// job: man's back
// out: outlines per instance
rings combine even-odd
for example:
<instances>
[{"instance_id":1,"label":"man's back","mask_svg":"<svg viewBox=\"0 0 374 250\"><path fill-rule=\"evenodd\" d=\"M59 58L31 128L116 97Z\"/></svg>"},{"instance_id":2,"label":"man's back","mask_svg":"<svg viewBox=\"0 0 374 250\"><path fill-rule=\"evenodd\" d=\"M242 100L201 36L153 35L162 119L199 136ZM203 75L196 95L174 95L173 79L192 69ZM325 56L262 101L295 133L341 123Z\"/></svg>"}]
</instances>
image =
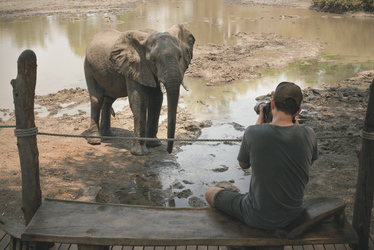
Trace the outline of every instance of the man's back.
<instances>
[{"instance_id":1,"label":"man's back","mask_svg":"<svg viewBox=\"0 0 374 250\"><path fill-rule=\"evenodd\" d=\"M297 125L287 126L278 126L270 124L262 124L248 127L243 138L243 144L238 157L239 162L250 162L252 170L252 174L249 192L242 202L243 210L247 211L245 217L246 223L255 227L269 229L283 227L290 223L301 212L305 186L309 178L309 167L312 161L317 160L317 146L315 134L312 129L302 126Z\"/></svg>"}]
</instances>

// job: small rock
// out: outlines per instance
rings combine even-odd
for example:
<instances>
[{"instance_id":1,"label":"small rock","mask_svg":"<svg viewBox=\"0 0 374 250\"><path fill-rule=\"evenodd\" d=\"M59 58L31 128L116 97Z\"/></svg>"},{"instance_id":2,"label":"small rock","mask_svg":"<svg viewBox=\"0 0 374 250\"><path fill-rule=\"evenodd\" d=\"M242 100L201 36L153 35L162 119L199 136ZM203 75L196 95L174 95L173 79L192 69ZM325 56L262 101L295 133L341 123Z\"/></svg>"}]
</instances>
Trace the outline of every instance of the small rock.
<instances>
[{"instance_id":1,"label":"small rock","mask_svg":"<svg viewBox=\"0 0 374 250\"><path fill-rule=\"evenodd\" d=\"M230 168L224 165L221 165L221 167L213 169L213 172L224 172L228 170Z\"/></svg>"},{"instance_id":2,"label":"small rock","mask_svg":"<svg viewBox=\"0 0 374 250\"><path fill-rule=\"evenodd\" d=\"M207 203L200 198L199 198L195 196L193 197L191 197L188 202L191 207L206 207L207 205Z\"/></svg>"},{"instance_id":3,"label":"small rock","mask_svg":"<svg viewBox=\"0 0 374 250\"><path fill-rule=\"evenodd\" d=\"M178 198L182 199L180 198L186 198L192 195L194 193L189 189L185 189L185 190L180 191L182 192L176 192L175 194Z\"/></svg>"},{"instance_id":4,"label":"small rock","mask_svg":"<svg viewBox=\"0 0 374 250\"><path fill-rule=\"evenodd\" d=\"M227 181L220 181L222 182L215 183L215 186L223 188L231 191L240 192L240 189L235 186L231 183Z\"/></svg>"}]
</instances>

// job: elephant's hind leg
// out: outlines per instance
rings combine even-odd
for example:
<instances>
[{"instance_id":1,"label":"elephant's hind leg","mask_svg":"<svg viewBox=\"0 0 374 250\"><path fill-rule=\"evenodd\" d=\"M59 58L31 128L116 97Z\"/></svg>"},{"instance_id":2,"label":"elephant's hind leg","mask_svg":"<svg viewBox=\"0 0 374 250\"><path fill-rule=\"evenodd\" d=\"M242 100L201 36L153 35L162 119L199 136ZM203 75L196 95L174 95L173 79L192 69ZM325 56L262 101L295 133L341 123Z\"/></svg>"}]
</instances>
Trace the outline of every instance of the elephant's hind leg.
<instances>
[{"instance_id":1,"label":"elephant's hind leg","mask_svg":"<svg viewBox=\"0 0 374 250\"><path fill-rule=\"evenodd\" d=\"M90 96L91 106L91 123L89 129L89 136L100 136L99 130L99 126L100 112L102 104L102 100L99 99L94 96ZM93 138L90 137L86 139L89 144L96 145L101 144L101 138Z\"/></svg>"},{"instance_id":2,"label":"elephant's hind leg","mask_svg":"<svg viewBox=\"0 0 374 250\"><path fill-rule=\"evenodd\" d=\"M113 102L117 99L109 97L105 97L103 102L102 109L101 119L100 128L100 134L103 136L114 136L114 134L111 129L111 115L113 111L112 106Z\"/></svg>"},{"instance_id":3,"label":"elephant's hind leg","mask_svg":"<svg viewBox=\"0 0 374 250\"><path fill-rule=\"evenodd\" d=\"M100 112L102 107L104 97L103 95L103 91L99 86L92 74L91 68L88 65L87 60L85 60L85 64L84 67L86 80L89 93L90 97L91 109L91 120L89 130L89 136L100 136L99 129ZM87 138L88 143L93 145L97 145L101 143L101 139L99 138Z\"/></svg>"}]
</instances>

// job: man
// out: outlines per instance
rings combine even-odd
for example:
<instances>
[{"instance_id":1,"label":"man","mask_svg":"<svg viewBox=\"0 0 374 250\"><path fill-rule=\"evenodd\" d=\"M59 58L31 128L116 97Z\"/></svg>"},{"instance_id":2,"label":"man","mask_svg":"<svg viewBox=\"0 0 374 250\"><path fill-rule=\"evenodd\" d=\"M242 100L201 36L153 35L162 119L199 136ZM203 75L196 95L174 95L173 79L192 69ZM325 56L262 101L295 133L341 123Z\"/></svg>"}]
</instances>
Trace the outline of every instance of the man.
<instances>
[{"instance_id":1,"label":"man","mask_svg":"<svg viewBox=\"0 0 374 250\"><path fill-rule=\"evenodd\" d=\"M289 224L302 212L303 199L305 186L309 179L309 168L317 158L317 143L314 131L310 128L293 123L293 119L301 112L300 108L303 96L300 87L290 82L281 82L277 87L271 102L271 110L273 118L271 123L263 123L263 107L260 108L260 115L255 125L248 127L245 132L237 159L241 168L245 169L252 167L250 186L248 194L242 194L217 187L212 187L207 190L205 197L210 206L227 213L243 221L250 226L262 229L273 229L285 227Z\"/></svg>"}]
</instances>

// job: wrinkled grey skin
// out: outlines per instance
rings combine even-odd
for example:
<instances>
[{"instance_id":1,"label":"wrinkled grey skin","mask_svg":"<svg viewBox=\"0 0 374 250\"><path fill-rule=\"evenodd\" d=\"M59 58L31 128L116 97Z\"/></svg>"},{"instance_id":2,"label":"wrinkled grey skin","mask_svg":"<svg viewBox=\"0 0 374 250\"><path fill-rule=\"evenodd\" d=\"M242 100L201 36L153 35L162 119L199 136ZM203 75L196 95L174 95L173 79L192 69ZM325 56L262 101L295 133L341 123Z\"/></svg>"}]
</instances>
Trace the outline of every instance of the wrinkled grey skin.
<instances>
[{"instance_id":1,"label":"wrinkled grey skin","mask_svg":"<svg viewBox=\"0 0 374 250\"><path fill-rule=\"evenodd\" d=\"M164 84L167 93L168 113L168 138L174 138L175 132L176 117L180 86L183 80L183 76L191 61L193 54L194 36L182 25L176 25L163 34L152 30L119 32L114 30L106 30L99 33L92 39L87 48L84 66L86 80L91 102L91 122L88 135L98 136L99 135L112 136L110 116L112 103L118 98L128 96L134 119L134 131L135 137L142 137L157 138L159 118L163 99L160 83ZM153 147L161 145L161 141L147 141L135 140L131 151L132 155L144 155L149 153L147 147ZM102 140L95 138L88 138L88 144L100 144ZM171 153L173 146L173 142L168 142L167 152ZM99 124L101 110L101 120Z\"/></svg>"}]
</instances>

